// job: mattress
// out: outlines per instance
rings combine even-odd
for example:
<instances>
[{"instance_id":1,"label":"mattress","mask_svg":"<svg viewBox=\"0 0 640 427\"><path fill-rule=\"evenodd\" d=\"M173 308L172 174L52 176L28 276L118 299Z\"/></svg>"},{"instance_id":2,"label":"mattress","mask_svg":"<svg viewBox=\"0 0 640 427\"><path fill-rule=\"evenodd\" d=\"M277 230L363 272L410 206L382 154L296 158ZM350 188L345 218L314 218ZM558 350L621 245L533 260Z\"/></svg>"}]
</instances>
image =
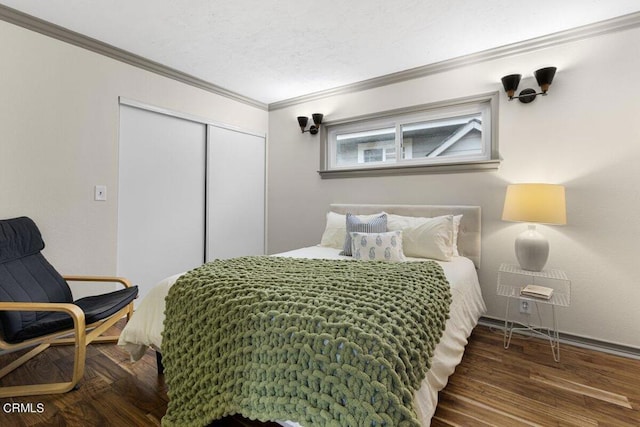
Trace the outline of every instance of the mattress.
<instances>
[{"instance_id":1,"label":"mattress","mask_svg":"<svg viewBox=\"0 0 640 427\"><path fill-rule=\"evenodd\" d=\"M432 366L414 397L417 415L422 425L428 426L436 408L438 391L445 387L449 377L461 361L468 338L480 317L486 310L482 297L475 267L470 259L463 257L454 257L451 261L445 262L437 261L443 268L451 287L452 301L450 308L450 316L446 323L445 330L442 338L436 347L432 361ZM164 279L156 285L141 302L136 311L122 332L118 344L130 353L133 361L141 358L149 346L160 351L162 347L162 330L164 319L165 298L170 288L182 273ZM339 255L340 250L321 246L313 246L274 255L279 256L299 258L351 259ZM278 421L283 425L293 427L299 424L289 421ZM408 261L424 261L424 259L408 258Z\"/></svg>"}]
</instances>

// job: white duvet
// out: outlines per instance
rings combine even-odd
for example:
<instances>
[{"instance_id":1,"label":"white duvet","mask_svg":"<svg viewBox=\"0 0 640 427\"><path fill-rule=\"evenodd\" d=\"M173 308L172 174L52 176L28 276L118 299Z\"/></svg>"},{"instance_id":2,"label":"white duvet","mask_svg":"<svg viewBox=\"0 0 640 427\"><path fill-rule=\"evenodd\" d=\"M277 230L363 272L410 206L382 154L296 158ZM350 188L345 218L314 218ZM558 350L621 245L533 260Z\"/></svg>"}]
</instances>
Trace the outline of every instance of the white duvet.
<instances>
[{"instance_id":1,"label":"white duvet","mask_svg":"<svg viewBox=\"0 0 640 427\"><path fill-rule=\"evenodd\" d=\"M467 340L481 315L486 311L473 261L463 257L454 257L450 262L436 261L442 266L451 286L452 300L450 308L450 316L446 323L444 334L436 348L432 360L432 365L415 396L415 408L422 425L428 426L436 408L438 391L445 387L447 380L461 360ZM165 279L156 285L140 303L134 314L120 335L118 344L126 349L134 360L140 359L149 347L161 350L165 300L169 289L183 273L180 273ZM352 259L339 255L340 250L321 246L313 246L274 255L297 258ZM297 426L295 422L283 421L282 425ZM425 261L422 259L408 258L409 261Z\"/></svg>"}]
</instances>

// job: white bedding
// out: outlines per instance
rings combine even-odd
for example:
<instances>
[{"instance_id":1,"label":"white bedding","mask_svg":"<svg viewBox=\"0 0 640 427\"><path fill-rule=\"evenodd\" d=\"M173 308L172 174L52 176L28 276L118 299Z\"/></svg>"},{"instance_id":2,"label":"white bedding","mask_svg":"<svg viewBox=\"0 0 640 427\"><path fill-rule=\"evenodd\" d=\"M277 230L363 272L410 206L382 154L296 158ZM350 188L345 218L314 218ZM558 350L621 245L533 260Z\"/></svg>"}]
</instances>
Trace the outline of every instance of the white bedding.
<instances>
[{"instance_id":1,"label":"white bedding","mask_svg":"<svg viewBox=\"0 0 640 427\"><path fill-rule=\"evenodd\" d=\"M435 350L431 367L415 396L415 406L419 420L423 426L428 426L436 408L438 391L445 387L449 377L461 360L468 337L486 308L481 293L475 267L472 261L464 257L454 257L450 262L436 261L442 266L451 286L452 298L450 317L447 321L444 334ZM165 299L169 289L182 273L165 279L156 285L141 302L131 319L122 332L118 343L130 353L133 360L137 360L143 356L149 346L157 350L161 349ZM274 255L299 258L352 259L338 254L341 250L320 246L313 246ZM280 422L284 425L296 427L296 423ZM410 261L424 261L424 259L406 258Z\"/></svg>"}]
</instances>

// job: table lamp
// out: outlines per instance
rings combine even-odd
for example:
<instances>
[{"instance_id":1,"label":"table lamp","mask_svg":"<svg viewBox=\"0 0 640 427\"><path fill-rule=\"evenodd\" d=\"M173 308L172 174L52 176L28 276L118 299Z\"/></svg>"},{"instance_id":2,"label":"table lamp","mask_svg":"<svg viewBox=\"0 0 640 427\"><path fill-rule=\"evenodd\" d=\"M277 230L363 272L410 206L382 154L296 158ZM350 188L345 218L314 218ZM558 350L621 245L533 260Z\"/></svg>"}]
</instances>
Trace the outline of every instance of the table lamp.
<instances>
[{"instance_id":1,"label":"table lamp","mask_svg":"<svg viewBox=\"0 0 640 427\"><path fill-rule=\"evenodd\" d=\"M533 223L525 231L518 236L515 242L515 250L517 259L522 269L532 271L541 271L546 263L549 252L549 242L541 233L537 231L535 223L553 224L558 225L566 224L565 189L563 185L531 183L525 184L512 184L507 187L503 211L502 220Z\"/></svg>"}]
</instances>

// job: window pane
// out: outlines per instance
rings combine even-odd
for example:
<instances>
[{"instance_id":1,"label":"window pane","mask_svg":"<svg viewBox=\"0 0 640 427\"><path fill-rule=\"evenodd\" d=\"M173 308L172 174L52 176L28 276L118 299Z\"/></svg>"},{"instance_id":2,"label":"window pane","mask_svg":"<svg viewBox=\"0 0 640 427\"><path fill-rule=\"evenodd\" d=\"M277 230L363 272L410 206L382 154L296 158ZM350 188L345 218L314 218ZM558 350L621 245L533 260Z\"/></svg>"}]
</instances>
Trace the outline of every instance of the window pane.
<instances>
[{"instance_id":1,"label":"window pane","mask_svg":"<svg viewBox=\"0 0 640 427\"><path fill-rule=\"evenodd\" d=\"M477 156L483 154L482 129L482 115L479 113L474 115L402 125L403 159L423 159L460 156Z\"/></svg>"},{"instance_id":2,"label":"window pane","mask_svg":"<svg viewBox=\"0 0 640 427\"><path fill-rule=\"evenodd\" d=\"M438 103L376 113L360 118L347 119L325 124L322 140L322 154L320 174L322 178L337 178L353 176L379 176L383 175L437 173L450 170L457 171L496 169L500 162L499 158L497 135L495 131L496 120L492 118L499 99L496 93Z\"/></svg>"},{"instance_id":3,"label":"window pane","mask_svg":"<svg viewBox=\"0 0 640 427\"><path fill-rule=\"evenodd\" d=\"M369 131L346 133L336 135L335 166L350 166L361 165L367 163L392 163L396 161L395 150L395 128L387 128Z\"/></svg>"}]
</instances>

